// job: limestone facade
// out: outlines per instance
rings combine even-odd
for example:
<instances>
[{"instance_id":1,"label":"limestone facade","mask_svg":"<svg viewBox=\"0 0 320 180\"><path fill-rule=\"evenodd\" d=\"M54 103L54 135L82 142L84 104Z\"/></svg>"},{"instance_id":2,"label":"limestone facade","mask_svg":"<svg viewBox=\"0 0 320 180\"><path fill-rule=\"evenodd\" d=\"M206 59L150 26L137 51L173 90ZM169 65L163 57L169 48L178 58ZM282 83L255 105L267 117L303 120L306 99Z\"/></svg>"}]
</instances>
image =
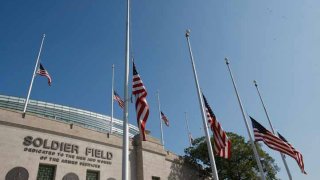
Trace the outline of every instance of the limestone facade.
<instances>
[{"instance_id":1,"label":"limestone facade","mask_svg":"<svg viewBox=\"0 0 320 180\"><path fill-rule=\"evenodd\" d=\"M81 180L85 180L88 171L98 172L100 180L121 180L122 160L122 137L113 135L106 134L74 125L57 121L34 115L27 114L25 118L22 117L20 112L8 110L0 109L0 179L10 180L8 173L15 168L21 167L27 170L29 180L37 180L39 165L50 165L55 168L54 177L55 180L60 180L70 173L75 174ZM184 164L178 156L164 149L159 140L147 135L147 141L139 142L139 135L130 140L129 168L131 180L146 180L159 179L163 180L168 179L194 180L198 179L198 173Z\"/></svg>"}]
</instances>

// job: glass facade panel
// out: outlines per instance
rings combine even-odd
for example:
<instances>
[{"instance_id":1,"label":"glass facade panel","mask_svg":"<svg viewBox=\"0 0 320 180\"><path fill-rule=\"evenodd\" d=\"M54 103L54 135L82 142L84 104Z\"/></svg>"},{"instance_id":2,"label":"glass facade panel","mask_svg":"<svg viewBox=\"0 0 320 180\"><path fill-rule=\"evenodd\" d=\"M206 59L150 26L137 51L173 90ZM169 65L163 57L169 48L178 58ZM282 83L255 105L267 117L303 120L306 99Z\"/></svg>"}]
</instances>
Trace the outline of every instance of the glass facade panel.
<instances>
[{"instance_id":1,"label":"glass facade panel","mask_svg":"<svg viewBox=\"0 0 320 180\"><path fill-rule=\"evenodd\" d=\"M96 131L104 133L108 133L110 128L110 117L105 115L92 112L88 111L50 103L40 101L30 100L28 106L27 110L27 114L32 114L37 116L41 116L55 120L74 124L85 128L92 129ZM23 110L25 99L23 98L19 98L10 96L0 95L0 108L5 109L15 110L20 112ZM122 121L117 119L113 119L113 132L114 134L122 136L123 132ZM139 133L139 128L135 126L130 124L129 127L129 136L131 138L135 135Z\"/></svg>"}]
</instances>

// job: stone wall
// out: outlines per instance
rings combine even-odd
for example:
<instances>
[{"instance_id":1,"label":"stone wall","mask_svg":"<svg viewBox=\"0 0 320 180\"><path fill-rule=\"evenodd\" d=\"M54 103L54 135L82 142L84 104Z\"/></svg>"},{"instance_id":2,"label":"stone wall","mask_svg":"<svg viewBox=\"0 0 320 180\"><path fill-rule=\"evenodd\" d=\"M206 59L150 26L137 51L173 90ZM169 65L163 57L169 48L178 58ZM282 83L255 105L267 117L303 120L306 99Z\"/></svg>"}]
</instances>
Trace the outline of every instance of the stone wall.
<instances>
[{"instance_id":1,"label":"stone wall","mask_svg":"<svg viewBox=\"0 0 320 180\"><path fill-rule=\"evenodd\" d=\"M24 118L20 117L22 113L0 109L0 179L5 179L6 174L12 169L16 167L23 167L28 170L30 180L36 180L39 164L47 164L56 166L55 179L59 180L69 173L73 173L77 174L80 180L85 180L87 170L100 171L100 180L120 180L122 167L122 137L109 135L74 125L71 128L70 124L56 121L36 116L28 115ZM184 164L182 160L176 155L165 150L158 139L148 136L147 141L141 142L138 135L130 143L130 152L129 156L130 166L130 180L151 180L152 176L158 177L162 180L169 179L193 180L198 179L197 173Z\"/></svg>"}]
</instances>

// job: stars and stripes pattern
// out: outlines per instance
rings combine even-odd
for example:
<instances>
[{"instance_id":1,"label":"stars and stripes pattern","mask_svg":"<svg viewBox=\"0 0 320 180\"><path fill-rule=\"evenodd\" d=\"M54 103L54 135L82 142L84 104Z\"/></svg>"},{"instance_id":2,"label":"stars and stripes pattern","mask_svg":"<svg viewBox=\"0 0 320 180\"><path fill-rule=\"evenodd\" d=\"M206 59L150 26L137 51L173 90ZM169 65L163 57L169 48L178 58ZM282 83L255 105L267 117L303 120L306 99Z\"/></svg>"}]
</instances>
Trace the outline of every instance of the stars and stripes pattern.
<instances>
[{"instance_id":1,"label":"stars and stripes pattern","mask_svg":"<svg viewBox=\"0 0 320 180\"><path fill-rule=\"evenodd\" d=\"M45 69L44 68L42 64L40 62L39 68L36 73L40 75L40 76L44 76L47 77L48 81L48 85L51 86L52 80L47 70Z\"/></svg>"},{"instance_id":2,"label":"stars and stripes pattern","mask_svg":"<svg viewBox=\"0 0 320 180\"><path fill-rule=\"evenodd\" d=\"M169 127L169 121L162 111L161 111L160 115L161 113L161 119L164 121L165 125Z\"/></svg>"},{"instance_id":3,"label":"stars and stripes pattern","mask_svg":"<svg viewBox=\"0 0 320 180\"><path fill-rule=\"evenodd\" d=\"M255 141L261 141L263 142L270 148L283 153L292 157L295 158L295 154L290 146L281 139L279 138L269 131L254 119L251 116L250 119L251 119L254 132Z\"/></svg>"},{"instance_id":4,"label":"stars and stripes pattern","mask_svg":"<svg viewBox=\"0 0 320 180\"><path fill-rule=\"evenodd\" d=\"M132 93L135 97L136 100L135 105L137 117L138 124L140 127L141 132L143 141L146 141L145 129L147 120L149 115L149 106L146 100L147 92L145 87L136 69L134 62L133 63L133 86Z\"/></svg>"},{"instance_id":5,"label":"stars and stripes pattern","mask_svg":"<svg viewBox=\"0 0 320 180\"><path fill-rule=\"evenodd\" d=\"M117 101L119 106L120 106L123 110L125 105L124 102L121 98L117 93L118 92L114 91L114 97L113 95L114 100L116 100Z\"/></svg>"},{"instance_id":6,"label":"stars and stripes pattern","mask_svg":"<svg viewBox=\"0 0 320 180\"><path fill-rule=\"evenodd\" d=\"M305 170L304 169L304 165L303 158L302 154L293 147L278 131L278 137L290 146L295 155L294 159L297 161L298 165L300 168L302 173L307 174Z\"/></svg>"},{"instance_id":7,"label":"stars and stripes pattern","mask_svg":"<svg viewBox=\"0 0 320 180\"><path fill-rule=\"evenodd\" d=\"M223 158L230 159L231 157L231 142L228 138L226 133L222 128L220 124L217 120L216 117L208 103L204 95L203 94L203 99L205 104L205 108L207 116L208 122L210 125L210 129L212 130L214 139L214 150L215 154Z\"/></svg>"}]
</instances>

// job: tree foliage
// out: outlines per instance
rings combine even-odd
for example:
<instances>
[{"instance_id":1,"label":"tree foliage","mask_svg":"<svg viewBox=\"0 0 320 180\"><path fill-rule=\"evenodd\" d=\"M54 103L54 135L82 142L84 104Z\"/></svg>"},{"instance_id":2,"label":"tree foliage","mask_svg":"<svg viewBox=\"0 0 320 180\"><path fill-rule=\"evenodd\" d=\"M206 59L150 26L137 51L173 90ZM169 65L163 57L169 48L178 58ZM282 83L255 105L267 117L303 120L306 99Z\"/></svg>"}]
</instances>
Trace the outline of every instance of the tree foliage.
<instances>
[{"instance_id":1,"label":"tree foliage","mask_svg":"<svg viewBox=\"0 0 320 180\"><path fill-rule=\"evenodd\" d=\"M217 167L219 178L225 180L236 180L248 179L252 180L259 179L260 175L258 167L249 140L247 143L243 137L238 135L234 133L227 133L232 145L231 152L231 157L229 160L215 156L215 159ZM211 177L211 169L205 137L201 137L194 140L193 146L185 149L185 160L187 161L195 167L201 172L202 178ZM256 144L257 149L263 165L266 176L266 178L271 180L277 179L276 174L279 170L278 166L275 163L273 158L269 156L266 152L262 150L260 144ZM211 138L212 147L213 145L213 138Z\"/></svg>"}]
</instances>

